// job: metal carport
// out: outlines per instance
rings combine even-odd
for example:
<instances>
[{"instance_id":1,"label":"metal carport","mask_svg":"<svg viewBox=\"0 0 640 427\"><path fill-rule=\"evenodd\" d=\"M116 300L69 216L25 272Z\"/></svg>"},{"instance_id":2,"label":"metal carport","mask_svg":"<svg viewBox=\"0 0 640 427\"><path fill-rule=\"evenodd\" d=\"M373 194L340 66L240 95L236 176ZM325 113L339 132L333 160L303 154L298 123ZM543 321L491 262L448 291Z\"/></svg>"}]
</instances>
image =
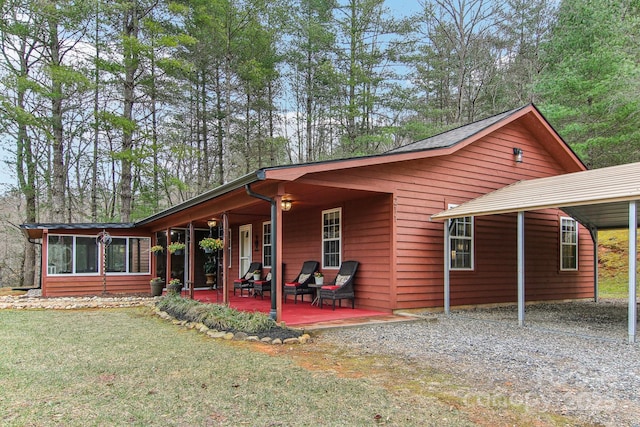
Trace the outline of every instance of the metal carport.
<instances>
[{"instance_id":1,"label":"metal carport","mask_svg":"<svg viewBox=\"0 0 640 427\"><path fill-rule=\"evenodd\" d=\"M628 331L629 343L634 343L636 339L637 312L636 289L637 230L639 217L637 203L640 198L640 162L518 182L431 216L432 220L444 221L449 219L470 216L481 216L517 212L518 312L519 325L524 325L524 212L550 208L559 208L574 218L591 231L597 252L597 229L618 229L629 228L629 262ZM449 313L449 260L450 254L448 249L449 229L445 222L445 259L444 298L445 312Z\"/></svg>"}]
</instances>

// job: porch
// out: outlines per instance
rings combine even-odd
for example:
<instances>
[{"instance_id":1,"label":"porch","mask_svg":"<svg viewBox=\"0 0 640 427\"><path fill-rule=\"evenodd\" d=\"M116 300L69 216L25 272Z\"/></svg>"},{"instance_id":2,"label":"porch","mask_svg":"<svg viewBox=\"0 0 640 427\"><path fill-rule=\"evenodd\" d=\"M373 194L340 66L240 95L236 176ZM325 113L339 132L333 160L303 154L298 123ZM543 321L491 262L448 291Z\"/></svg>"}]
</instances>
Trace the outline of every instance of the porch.
<instances>
[{"instance_id":1,"label":"porch","mask_svg":"<svg viewBox=\"0 0 640 427\"><path fill-rule=\"evenodd\" d=\"M289 299L286 304L282 304L282 320L288 326L302 327L307 326L333 325L338 326L373 319L384 321L400 317L389 313L358 308L352 309L349 302L345 301L342 307L336 306L334 312L330 303L325 305L321 310L318 306L312 305L308 298L304 301L294 304L293 299ZM241 311L260 312L267 314L270 312L271 301L268 295L263 299L259 297L234 295L231 290L228 297L230 307ZM194 299L206 303L223 303L223 290L194 289Z\"/></svg>"}]
</instances>

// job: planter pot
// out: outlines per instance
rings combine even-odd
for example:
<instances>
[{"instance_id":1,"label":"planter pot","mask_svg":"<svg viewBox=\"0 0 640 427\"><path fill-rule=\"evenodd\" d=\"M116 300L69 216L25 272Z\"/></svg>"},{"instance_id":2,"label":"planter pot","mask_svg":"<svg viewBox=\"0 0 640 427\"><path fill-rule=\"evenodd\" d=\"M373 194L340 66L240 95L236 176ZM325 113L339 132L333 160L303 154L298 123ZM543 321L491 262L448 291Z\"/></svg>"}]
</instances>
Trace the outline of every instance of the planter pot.
<instances>
[{"instance_id":1,"label":"planter pot","mask_svg":"<svg viewBox=\"0 0 640 427\"><path fill-rule=\"evenodd\" d=\"M182 283L177 283L179 284L171 284L167 286L168 292L175 293L180 293L182 289Z\"/></svg>"},{"instance_id":2,"label":"planter pot","mask_svg":"<svg viewBox=\"0 0 640 427\"><path fill-rule=\"evenodd\" d=\"M215 279L215 273L211 273L213 274L205 274L206 278L206 285L210 287L211 288L216 284Z\"/></svg>"},{"instance_id":3,"label":"planter pot","mask_svg":"<svg viewBox=\"0 0 640 427\"><path fill-rule=\"evenodd\" d=\"M205 253L209 254L213 253L213 249L209 248L205 248L204 251Z\"/></svg>"},{"instance_id":4,"label":"planter pot","mask_svg":"<svg viewBox=\"0 0 640 427\"><path fill-rule=\"evenodd\" d=\"M319 285L323 285L323 279L325 278L321 277L315 277L315 284Z\"/></svg>"},{"instance_id":5,"label":"planter pot","mask_svg":"<svg viewBox=\"0 0 640 427\"><path fill-rule=\"evenodd\" d=\"M261 278L261 276L256 274L253 275L254 281L259 281Z\"/></svg>"},{"instance_id":6,"label":"planter pot","mask_svg":"<svg viewBox=\"0 0 640 427\"><path fill-rule=\"evenodd\" d=\"M179 256L183 254L183 250L181 249L177 249L179 250L176 250L172 253L175 255Z\"/></svg>"},{"instance_id":7,"label":"planter pot","mask_svg":"<svg viewBox=\"0 0 640 427\"><path fill-rule=\"evenodd\" d=\"M151 290L151 295L154 296L158 296L162 295L162 291L164 287L164 282L160 280L155 280L150 282Z\"/></svg>"}]
</instances>

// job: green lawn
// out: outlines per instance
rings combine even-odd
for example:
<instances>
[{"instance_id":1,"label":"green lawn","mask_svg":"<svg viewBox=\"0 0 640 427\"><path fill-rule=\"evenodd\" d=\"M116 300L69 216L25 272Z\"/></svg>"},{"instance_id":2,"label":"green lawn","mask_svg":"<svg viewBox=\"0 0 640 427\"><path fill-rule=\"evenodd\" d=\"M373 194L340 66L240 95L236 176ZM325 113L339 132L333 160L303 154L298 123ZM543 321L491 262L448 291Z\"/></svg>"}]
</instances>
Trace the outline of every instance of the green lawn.
<instances>
[{"instance_id":1,"label":"green lawn","mask_svg":"<svg viewBox=\"0 0 640 427\"><path fill-rule=\"evenodd\" d=\"M599 265L599 296L602 298L628 298L628 230L608 230L598 232L599 251L598 249Z\"/></svg>"},{"instance_id":2,"label":"green lawn","mask_svg":"<svg viewBox=\"0 0 640 427\"><path fill-rule=\"evenodd\" d=\"M455 389L473 390L473 385L460 384L461 379L449 377L430 370L427 360L417 364L369 354L346 355L342 349L314 344L284 346L215 340L152 315L149 308L64 311L44 310L0 310L0 426L85 426L89 425L186 426L250 425L265 426L357 426L378 425L411 426L518 425L567 425L565 418L516 407L488 408L456 397Z\"/></svg>"},{"instance_id":3,"label":"green lawn","mask_svg":"<svg viewBox=\"0 0 640 427\"><path fill-rule=\"evenodd\" d=\"M446 407L434 398L423 397L418 405L405 405L386 390L363 379L341 378L330 372L313 372L297 366L290 358L272 356L259 351L253 351L246 345L211 339L154 317L142 309L83 311L0 311L1 348L0 359L0 424L4 426L47 425L178 425L182 426L235 425L371 425L378 414L393 425L411 425L440 424L439 408ZM454 426L468 424L463 415L451 413L447 404L445 412L455 418Z\"/></svg>"}]
</instances>

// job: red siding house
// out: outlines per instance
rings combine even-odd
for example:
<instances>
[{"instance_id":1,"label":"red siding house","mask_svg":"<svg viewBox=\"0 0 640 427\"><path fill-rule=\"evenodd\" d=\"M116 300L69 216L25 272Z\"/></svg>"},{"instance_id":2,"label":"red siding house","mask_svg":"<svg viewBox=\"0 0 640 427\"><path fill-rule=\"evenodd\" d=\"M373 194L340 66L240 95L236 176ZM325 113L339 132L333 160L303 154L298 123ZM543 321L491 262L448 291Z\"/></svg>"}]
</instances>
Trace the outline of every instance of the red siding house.
<instances>
[{"instance_id":1,"label":"red siding house","mask_svg":"<svg viewBox=\"0 0 640 427\"><path fill-rule=\"evenodd\" d=\"M430 220L433 214L521 180L578 172L587 169L533 105L524 106L379 155L264 168L133 224L23 224L27 236L42 240L42 289L45 296L109 293L148 293L151 277L178 278L196 287L206 285L202 266L207 257L196 243L210 234L223 239L226 247L216 255L222 283L230 292L234 279L242 275L251 261L263 263L263 276L274 264L276 284L295 278L305 260L317 260L327 281L335 277L342 260L360 261L355 283L355 307L387 311L443 306L445 225L450 231L450 297L452 306L516 302L516 214L460 218L444 223ZM526 300L584 299L594 296L593 241L588 231L561 210L545 210L526 213ZM167 242L186 242L186 255L166 255ZM104 231L110 235L110 245L95 244ZM163 245L165 252L153 256L149 250L152 245Z\"/></svg>"}]
</instances>

